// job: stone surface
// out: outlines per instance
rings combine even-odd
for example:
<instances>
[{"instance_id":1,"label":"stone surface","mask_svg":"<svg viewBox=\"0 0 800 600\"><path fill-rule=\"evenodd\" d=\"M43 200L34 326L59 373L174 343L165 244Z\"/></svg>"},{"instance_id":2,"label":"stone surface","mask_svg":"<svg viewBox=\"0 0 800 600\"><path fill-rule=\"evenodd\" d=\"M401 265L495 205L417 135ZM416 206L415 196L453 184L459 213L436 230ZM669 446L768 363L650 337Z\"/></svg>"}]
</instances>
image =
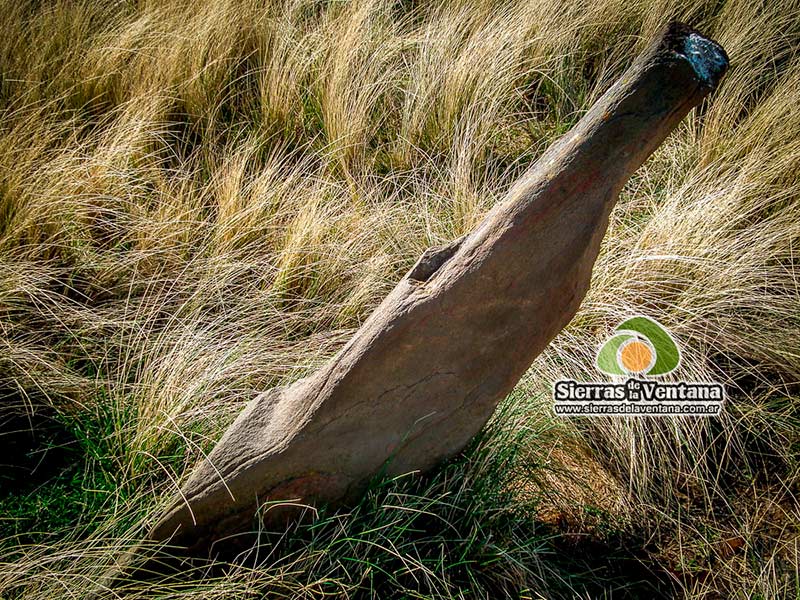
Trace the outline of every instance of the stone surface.
<instances>
[{"instance_id":1,"label":"stone surface","mask_svg":"<svg viewBox=\"0 0 800 600\"><path fill-rule=\"evenodd\" d=\"M396 474L429 468L460 451L479 430L548 343L574 316L585 294L611 210L624 183L687 114L714 88L728 65L723 49L682 24L672 23L566 136L553 145L470 234L444 247L428 250L344 347L320 370L288 387L266 391L247 406L207 458L197 466L173 504L151 533L151 537L205 552L214 540L252 527L254 513L262 503L283 500L309 504L345 502L357 496L375 473ZM287 518L286 509L265 511L267 521Z\"/></svg>"}]
</instances>

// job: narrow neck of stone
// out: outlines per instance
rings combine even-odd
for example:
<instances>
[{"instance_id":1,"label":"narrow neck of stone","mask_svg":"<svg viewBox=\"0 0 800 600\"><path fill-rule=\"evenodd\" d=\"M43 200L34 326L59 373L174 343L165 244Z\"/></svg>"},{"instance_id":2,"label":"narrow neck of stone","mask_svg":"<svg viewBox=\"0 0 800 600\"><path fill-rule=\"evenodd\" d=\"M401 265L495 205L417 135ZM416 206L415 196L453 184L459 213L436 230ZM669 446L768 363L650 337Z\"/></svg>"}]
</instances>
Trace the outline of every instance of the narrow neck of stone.
<instances>
[{"instance_id":1,"label":"narrow neck of stone","mask_svg":"<svg viewBox=\"0 0 800 600\"><path fill-rule=\"evenodd\" d=\"M653 44L604 95L569 133L549 149L512 189L510 199L516 206L506 207L513 212L524 210L541 211L538 192L546 188L564 190L559 194L543 195L558 201L574 197L576 201L597 197L613 203L622 186L688 113L715 87L727 68L727 56L716 43L680 24L673 24L657 43Z\"/></svg>"}]
</instances>

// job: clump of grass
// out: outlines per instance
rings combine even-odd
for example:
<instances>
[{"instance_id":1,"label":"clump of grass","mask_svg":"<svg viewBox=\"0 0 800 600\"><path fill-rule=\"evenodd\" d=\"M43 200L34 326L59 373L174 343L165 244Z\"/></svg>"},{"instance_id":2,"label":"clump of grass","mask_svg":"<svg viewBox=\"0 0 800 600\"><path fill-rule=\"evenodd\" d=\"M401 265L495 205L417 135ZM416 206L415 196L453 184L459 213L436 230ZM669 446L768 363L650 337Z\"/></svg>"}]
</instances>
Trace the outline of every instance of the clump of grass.
<instances>
[{"instance_id":1,"label":"clump of grass","mask_svg":"<svg viewBox=\"0 0 800 600\"><path fill-rule=\"evenodd\" d=\"M258 391L302 377L338 349L425 248L468 232L545 147L570 127L670 17L688 20L724 44L734 63L713 100L689 117L627 186L615 211L583 310L534 365L478 445L435 475L380 483L351 511L331 511L283 536L267 535L257 553L212 573L201 567L173 581L115 582L117 593L134 597L246 597L264 593L307 596L559 596L650 593L612 572L621 550L663 574L686 596L790 596L797 584L798 393L800 374L797 255L800 238L800 120L794 105L800 78L800 7L792 0L761 8L738 0L723 2L514 2L422 4L373 0L347 2L234 0L174 2L15 2L0 11L0 255L0 417L5 423L44 416L63 424L71 463L37 488L4 489L2 594L24 599L74 594L97 582L136 545L168 496L244 405ZM729 392L721 419L552 420L547 398L554 378L592 378L594 350L617 322L633 313L645 313L667 326L681 344L684 359L678 378L723 380ZM616 556L599 567L573 540L577 534L599 545L591 552ZM36 538L18 527L47 530L53 535Z\"/></svg>"}]
</instances>

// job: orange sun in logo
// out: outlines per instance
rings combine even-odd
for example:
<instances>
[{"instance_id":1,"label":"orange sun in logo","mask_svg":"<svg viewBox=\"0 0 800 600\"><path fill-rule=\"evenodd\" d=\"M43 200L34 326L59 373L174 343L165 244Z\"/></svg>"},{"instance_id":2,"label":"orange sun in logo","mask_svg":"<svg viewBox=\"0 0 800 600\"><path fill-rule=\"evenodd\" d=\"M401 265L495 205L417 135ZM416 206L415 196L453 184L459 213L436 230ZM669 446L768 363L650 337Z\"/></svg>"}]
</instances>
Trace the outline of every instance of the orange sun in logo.
<instances>
[{"instance_id":1,"label":"orange sun in logo","mask_svg":"<svg viewBox=\"0 0 800 600\"><path fill-rule=\"evenodd\" d=\"M641 373L648 369L652 364L654 357L653 352L649 346L641 341L634 339L623 345L620 350L619 359L622 365L628 372L635 373Z\"/></svg>"}]
</instances>

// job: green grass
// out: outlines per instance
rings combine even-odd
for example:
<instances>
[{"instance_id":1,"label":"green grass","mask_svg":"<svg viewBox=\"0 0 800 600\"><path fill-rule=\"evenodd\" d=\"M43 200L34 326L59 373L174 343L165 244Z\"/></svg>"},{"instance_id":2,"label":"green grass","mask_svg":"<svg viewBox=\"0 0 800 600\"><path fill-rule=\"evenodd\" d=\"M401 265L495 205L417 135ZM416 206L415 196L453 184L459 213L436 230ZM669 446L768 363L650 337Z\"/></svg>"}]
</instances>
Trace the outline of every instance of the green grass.
<instances>
[{"instance_id":1,"label":"green grass","mask_svg":"<svg viewBox=\"0 0 800 600\"><path fill-rule=\"evenodd\" d=\"M794 0L758 5L741 0L463 2L354 1L28 2L0 4L0 388L0 579L0 598L74 597L185 598L315 597L577 597L798 598L800 398L800 111L800 5ZM142 538L189 472L249 399L262 390L301 378L338 350L425 249L468 232L547 146L569 129L671 17L688 21L722 43L733 60L730 71L709 102L691 114L626 186L616 208L581 311L536 362L477 441L457 459L431 474L379 480L355 507L325 510L285 532L264 532L258 547L237 560L139 580L110 577ZM549 404L549 386L557 378L594 379L593 354L618 321L640 312L663 323L680 343L684 359L676 377L724 381L730 397L718 419L555 419ZM170 554L153 547L134 560Z\"/></svg>"}]
</instances>

